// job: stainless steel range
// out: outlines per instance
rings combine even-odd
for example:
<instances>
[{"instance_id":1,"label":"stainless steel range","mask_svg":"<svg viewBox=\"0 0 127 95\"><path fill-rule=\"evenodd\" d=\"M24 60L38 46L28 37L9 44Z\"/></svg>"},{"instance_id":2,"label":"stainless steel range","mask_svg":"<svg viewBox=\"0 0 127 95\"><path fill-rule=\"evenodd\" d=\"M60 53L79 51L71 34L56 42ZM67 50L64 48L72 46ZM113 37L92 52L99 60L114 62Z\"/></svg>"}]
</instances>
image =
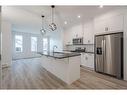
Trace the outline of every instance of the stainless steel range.
<instances>
[{"instance_id":1,"label":"stainless steel range","mask_svg":"<svg viewBox=\"0 0 127 95\"><path fill-rule=\"evenodd\" d=\"M123 33L121 32L119 33L115 33L105 34L99 35L95 35L95 71L98 72L103 73L114 76L120 79L124 78L123 77Z\"/></svg>"}]
</instances>

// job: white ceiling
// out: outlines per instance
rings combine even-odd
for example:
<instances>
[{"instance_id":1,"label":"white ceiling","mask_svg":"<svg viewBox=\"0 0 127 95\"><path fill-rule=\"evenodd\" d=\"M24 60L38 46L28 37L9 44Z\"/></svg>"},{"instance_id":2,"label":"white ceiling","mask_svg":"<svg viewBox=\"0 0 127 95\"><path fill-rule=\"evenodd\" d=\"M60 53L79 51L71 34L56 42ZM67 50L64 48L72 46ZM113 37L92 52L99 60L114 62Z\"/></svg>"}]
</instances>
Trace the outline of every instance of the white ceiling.
<instances>
[{"instance_id":1,"label":"white ceiling","mask_svg":"<svg viewBox=\"0 0 127 95\"><path fill-rule=\"evenodd\" d=\"M4 18L12 23L12 28L14 31L29 32L35 33L39 33L42 21L41 14L45 15L45 19L46 25L50 25L49 24L51 20L51 7L49 6L3 6L2 9L2 14ZM99 6L56 6L55 9L55 21L59 28L65 29L66 28L71 27L71 26L82 22L83 21L87 21L87 20L92 18L96 16L111 10L119 8L123 8L119 6L105 6L102 8L97 7ZM79 20L77 17L79 14L81 17ZM64 21L67 21L67 23L65 26Z\"/></svg>"}]
</instances>

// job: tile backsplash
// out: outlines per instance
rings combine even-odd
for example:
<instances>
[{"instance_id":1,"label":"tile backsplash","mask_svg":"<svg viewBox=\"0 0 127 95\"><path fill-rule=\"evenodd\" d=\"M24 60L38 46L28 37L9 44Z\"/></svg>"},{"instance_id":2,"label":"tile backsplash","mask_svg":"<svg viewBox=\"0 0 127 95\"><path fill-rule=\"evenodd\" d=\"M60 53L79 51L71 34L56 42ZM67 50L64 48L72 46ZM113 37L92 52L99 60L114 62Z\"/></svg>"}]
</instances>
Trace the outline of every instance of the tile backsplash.
<instances>
[{"instance_id":1,"label":"tile backsplash","mask_svg":"<svg viewBox=\"0 0 127 95\"><path fill-rule=\"evenodd\" d=\"M86 45L88 44L84 45L74 45L66 46L66 50L70 50L68 51L74 50L78 48L81 48L82 49L86 48L86 52L94 52L94 45L88 45L90 44Z\"/></svg>"}]
</instances>

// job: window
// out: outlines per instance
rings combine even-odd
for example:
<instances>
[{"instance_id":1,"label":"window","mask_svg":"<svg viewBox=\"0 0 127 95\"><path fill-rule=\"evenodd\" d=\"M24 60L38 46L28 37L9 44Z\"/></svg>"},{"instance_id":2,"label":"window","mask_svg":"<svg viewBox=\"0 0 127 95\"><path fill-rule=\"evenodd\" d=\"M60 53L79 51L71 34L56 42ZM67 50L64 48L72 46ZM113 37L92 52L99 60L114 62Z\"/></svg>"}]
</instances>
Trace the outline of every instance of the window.
<instances>
[{"instance_id":1,"label":"window","mask_svg":"<svg viewBox=\"0 0 127 95\"><path fill-rule=\"evenodd\" d=\"M43 38L43 49L44 51L48 51L48 38Z\"/></svg>"},{"instance_id":2,"label":"window","mask_svg":"<svg viewBox=\"0 0 127 95\"><path fill-rule=\"evenodd\" d=\"M32 52L36 52L37 50L37 37L31 37L31 50Z\"/></svg>"},{"instance_id":3,"label":"window","mask_svg":"<svg viewBox=\"0 0 127 95\"><path fill-rule=\"evenodd\" d=\"M23 39L22 35L15 35L15 48L16 52L22 52L23 51L23 47L22 49L23 45L22 47L23 43Z\"/></svg>"}]
</instances>

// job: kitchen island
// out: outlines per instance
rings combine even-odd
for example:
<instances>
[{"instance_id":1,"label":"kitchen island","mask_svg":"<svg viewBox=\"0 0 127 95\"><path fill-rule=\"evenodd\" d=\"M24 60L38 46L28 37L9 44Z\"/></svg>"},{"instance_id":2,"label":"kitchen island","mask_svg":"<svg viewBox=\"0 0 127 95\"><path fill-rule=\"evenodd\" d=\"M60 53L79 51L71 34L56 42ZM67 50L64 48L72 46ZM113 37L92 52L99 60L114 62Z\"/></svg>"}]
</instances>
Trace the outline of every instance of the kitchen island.
<instances>
[{"instance_id":1,"label":"kitchen island","mask_svg":"<svg viewBox=\"0 0 127 95\"><path fill-rule=\"evenodd\" d=\"M42 55L41 59L41 63L44 68L48 71L50 72L63 81L68 84L70 84L79 79L80 77L80 68L81 58L80 54L81 55L80 53L62 52L40 52L38 53Z\"/></svg>"}]
</instances>

